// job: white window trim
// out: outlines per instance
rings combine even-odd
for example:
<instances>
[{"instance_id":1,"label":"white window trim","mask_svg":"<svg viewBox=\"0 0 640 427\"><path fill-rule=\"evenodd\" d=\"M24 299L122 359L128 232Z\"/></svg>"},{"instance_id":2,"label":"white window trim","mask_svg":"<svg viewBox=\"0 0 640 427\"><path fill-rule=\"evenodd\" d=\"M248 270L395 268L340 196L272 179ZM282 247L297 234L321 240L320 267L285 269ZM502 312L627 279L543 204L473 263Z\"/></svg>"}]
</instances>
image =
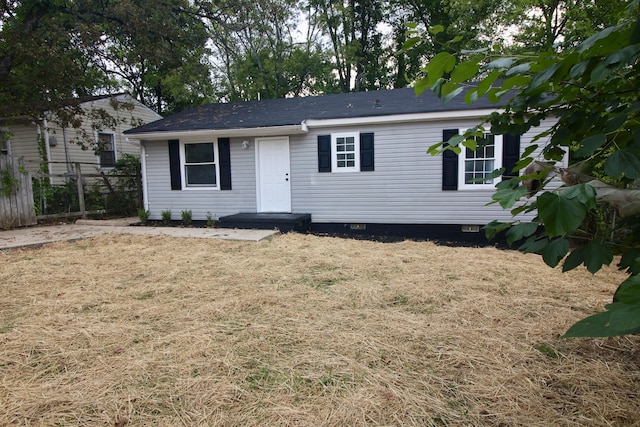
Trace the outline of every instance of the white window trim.
<instances>
[{"instance_id":1,"label":"white window trim","mask_svg":"<svg viewBox=\"0 0 640 427\"><path fill-rule=\"evenodd\" d=\"M342 133L338 134L331 134L331 159L332 165L331 171L337 173L351 173L360 171L360 139L358 133ZM349 137L354 137L354 158L355 162L353 167L338 167L338 163L337 138L346 138Z\"/></svg>"},{"instance_id":2,"label":"white window trim","mask_svg":"<svg viewBox=\"0 0 640 427\"><path fill-rule=\"evenodd\" d=\"M461 152L458 156L458 190L485 190L489 189L494 190L496 185L501 179L501 177L494 178L490 184L469 184L465 183L465 171L466 147L460 144ZM494 135L494 140L495 144L494 155L495 161L494 166L494 170L499 169L503 166L503 135ZM484 134L491 134L491 130L486 130Z\"/></svg>"},{"instance_id":3,"label":"white window trim","mask_svg":"<svg viewBox=\"0 0 640 427\"><path fill-rule=\"evenodd\" d=\"M118 155L116 146L117 142L116 133L112 131L97 131L95 134L96 144L99 144L100 141L99 138L101 134L110 135L112 139L113 150L114 154L114 163L118 162ZM113 169L115 166L103 166L101 162L101 158L99 154L96 159L100 169Z\"/></svg>"},{"instance_id":4,"label":"white window trim","mask_svg":"<svg viewBox=\"0 0 640 427\"><path fill-rule=\"evenodd\" d=\"M187 141L189 142L180 141L180 166L182 189L184 191L203 191L220 190L220 163L217 137L212 140L204 141ZM186 162L185 145L196 144L202 144L204 143L208 144L212 142L214 153L214 164L216 168L216 185L214 186L203 185L199 186L188 186L186 176Z\"/></svg>"}]
</instances>

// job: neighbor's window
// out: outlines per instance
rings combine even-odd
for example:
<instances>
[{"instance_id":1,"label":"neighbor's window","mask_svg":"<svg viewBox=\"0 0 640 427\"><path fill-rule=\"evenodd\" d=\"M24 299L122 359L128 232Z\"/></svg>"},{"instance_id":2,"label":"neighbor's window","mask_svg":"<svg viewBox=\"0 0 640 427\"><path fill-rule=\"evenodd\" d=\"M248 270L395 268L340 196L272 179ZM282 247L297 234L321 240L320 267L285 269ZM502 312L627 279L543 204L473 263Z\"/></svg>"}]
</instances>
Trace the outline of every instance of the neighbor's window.
<instances>
[{"instance_id":1,"label":"neighbor's window","mask_svg":"<svg viewBox=\"0 0 640 427\"><path fill-rule=\"evenodd\" d=\"M100 132L98 135L98 153L99 157L100 167L107 168L114 167L116 163L115 136L113 133Z\"/></svg>"},{"instance_id":2,"label":"neighbor's window","mask_svg":"<svg viewBox=\"0 0 640 427\"><path fill-rule=\"evenodd\" d=\"M477 145L475 150L463 147L459 160L461 163L459 169L461 188L474 189L493 188L498 178L489 178L493 171L502 167L502 135L495 135L487 133L484 138L476 137Z\"/></svg>"},{"instance_id":3,"label":"neighbor's window","mask_svg":"<svg viewBox=\"0 0 640 427\"><path fill-rule=\"evenodd\" d=\"M332 151L333 155L332 162L332 170L338 172L359 171L359 140L357 135L353 134L347 135L332 135Z\"/></svg>"},{"instance_id":4,"label":"neighbor's window","mask_svg":"<svg viewBox=\"0 0 640 427\"><path fill-rule=\"evenodd\" d=\"M216 147L213 142L206 142L204 143L188 143L184 144L184 181L187 187L216 187L218 182L217 177L217 162Z\"/></svg>"},{"instance_id":5,"label":"neighbor's window","mask_svg":"<svg viewBox=\"0 0 640 427\"><path fill-rule=\"evenodd\" d=\"M0 129L0 154L10 154L9 151L9 134L6 130Z\"/></svg>"}]
</instances>

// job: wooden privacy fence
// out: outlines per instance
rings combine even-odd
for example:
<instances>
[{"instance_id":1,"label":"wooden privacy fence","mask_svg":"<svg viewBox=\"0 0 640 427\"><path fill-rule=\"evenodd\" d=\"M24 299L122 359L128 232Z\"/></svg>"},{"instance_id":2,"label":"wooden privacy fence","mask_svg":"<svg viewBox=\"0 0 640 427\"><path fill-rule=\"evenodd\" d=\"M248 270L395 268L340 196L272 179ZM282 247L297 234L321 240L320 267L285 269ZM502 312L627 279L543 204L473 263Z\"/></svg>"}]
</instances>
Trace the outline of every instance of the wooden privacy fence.
<instances>
[{"instance_id":1,"label":"wooden privacy fence","mask_svg":"<svg viewBox=\"0 0 640 427\"><path fill-rule=\"evenodd\" d=\"M36 224L36 216L35 212L31 174L27 172L22 162L18 158L1 153L0 158L0 229L8 229Z\"/></svg>"}]
</instances>

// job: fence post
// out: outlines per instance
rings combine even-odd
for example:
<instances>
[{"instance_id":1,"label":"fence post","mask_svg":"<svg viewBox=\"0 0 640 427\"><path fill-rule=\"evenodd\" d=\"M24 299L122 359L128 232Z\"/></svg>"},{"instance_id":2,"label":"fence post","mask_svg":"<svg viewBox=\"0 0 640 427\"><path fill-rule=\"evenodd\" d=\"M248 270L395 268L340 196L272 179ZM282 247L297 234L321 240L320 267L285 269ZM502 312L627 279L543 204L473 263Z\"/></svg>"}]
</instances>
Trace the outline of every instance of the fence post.
<instances>
[{"instance_id":1,"label":"fence post","mask_svg":"<svg viewBox=\"0 0 640 427\"><path fill-rule=\"evenodd\" d=\"M85 206L84 193L83 182L82 184L81 164L78 162L75 163L76 173L76 177L78 193L79 209L80 207L81 217L85 220L87 217Z\"/></svg>"}]
</instances>

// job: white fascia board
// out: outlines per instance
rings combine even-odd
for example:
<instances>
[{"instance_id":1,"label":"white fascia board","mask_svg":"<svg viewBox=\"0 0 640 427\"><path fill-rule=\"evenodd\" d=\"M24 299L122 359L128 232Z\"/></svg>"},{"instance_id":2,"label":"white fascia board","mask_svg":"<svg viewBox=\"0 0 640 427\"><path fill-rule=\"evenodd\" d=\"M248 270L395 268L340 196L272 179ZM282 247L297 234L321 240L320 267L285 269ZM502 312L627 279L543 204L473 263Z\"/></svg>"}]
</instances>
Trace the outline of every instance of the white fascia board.
<instances>
[{"instance_id":1,"label":"white fascia board","mask_svg":"<svg viewBox=\"0 0 640 427\"><path fill-rule=\"evenodd\" d=\"M250 137L273 136L279 136L301 134L307 133L306 127L303 123L299 125L278 126L270 127L242 128L232 129L211 129L180 131L149 132L124 134L130 139L147 140L159 140L178 139L194 137L214 137L218 138L225 137Z\"/></svg>"},{"instance_id":2,"label":"white fascia board","mask_svg":"<svg viewBox=\"0 0 640 427\"><path fill-rule=\"evenodd\" d=\"M494 112L499 112L503 110L499 109L475 109L473 110L443 111L441 112L423 113L403 114L383 116L374 116L354 118L324 119L309 119L305 120L305 124L310 128L317 128L334 127L358 125L385 124L419 122L464 119L475 119L484 117Z\"/></svg>"}]
</instances>

